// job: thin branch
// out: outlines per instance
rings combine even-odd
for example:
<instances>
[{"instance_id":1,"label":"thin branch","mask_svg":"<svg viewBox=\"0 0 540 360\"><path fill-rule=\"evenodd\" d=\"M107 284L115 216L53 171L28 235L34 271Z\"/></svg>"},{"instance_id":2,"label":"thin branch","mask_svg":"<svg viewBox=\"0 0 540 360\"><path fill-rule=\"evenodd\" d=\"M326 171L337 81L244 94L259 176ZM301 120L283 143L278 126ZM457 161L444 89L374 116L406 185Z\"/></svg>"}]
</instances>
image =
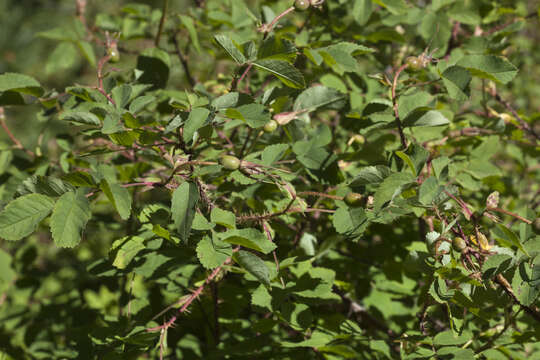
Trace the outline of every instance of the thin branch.
<instances>
[{"instance_id":1,"label":"thin branch","mask_svg":"<svg viewBox=\"0 0 540 360\"><path fill-rule=\"evenodd\" d=\"M495 207L496 208L490 207L486 209L489 211L494 211L506 214L507 215L511 216L528 224L532 224L532 221L529 220L516 214L511 212L504 209Z\"/></svg>"},{"instance_id":2,"label":"thin branch","mask_svg":"<svg viewBox=\"0 0 540 360\"><path fill-rule=\"evenodd\" d=\"M295 10L295 6L291 6L291 7L287 9L283 12L277 16L268 24L263 24L258 30L264 33L264 38L266 38L269 32L270 33L279 20L291 12Z\"/></svg>"},{"instance_id":3,"label":"thin branch","mask_svg":"<svg viewBox=\"0 0 540 360\"><path fill-rule=\"evenodd\" d=\"M540 135L535 132L534 128L533 128L525 121L521 118L517 112L509 102L505 100L497 93L496 89L492 88L490 91L491 94L495 99L497 101L501 104L508 110L510 111L520 124L523 129L531 134L537 141L540 140Z\"/></svg>"},{"instance_id":4,"label":"thin branch","mask_svg":"<svg viewBox=\"0 0 540 360\"><path fill-rule=\"evenodd\" d=\"M5 121L5 112L3 107L0 107L0 124L10 139L14 144L16 148L24 151L29 155L32 157L35 157L35 153L30 150L25 148L22 144L13 134L10 130Z\"/></svg>"},{"instance_id":5,"label":"thin branch","mask_svg":"<svg viewBox=\"0 0 540 360\"><path fill-rule=\"evenodd\" d=\"M162 0L164 1L163 4L162 13L159 25L158 32L155 39L155 46L158 47L159 47L160 38L163 31L163 29L165 21L168 8L168 0Z\"/></svg>"},{"instance_id":6,"label":"thin branch","mask_svg":"<svg viewBox=\"0 0 540 360\"><path fill-rule=\"evenodd\" d=\"M527 313L533 317L536 321L540 322L540 313L536 310L528 306L521 304L514 293L511 286L506 279L501 275L503 274L498 274L495 279L495 282L499 284L508 295L512 298L515 303L519 305L521 309L522 309Z\"/></svg>"},{"instance_id":7,"label":"thin branch","mask_svg":"<svg viewBox=\"0 0 540 360\"><path fill-rule=\"evenodd\" d=\"M179 46L178 42L176 38L176 35L172 35L171 39L175 47L175 50L178 57L183 67L185 75L191 87L195 86L196 82L192 75L191 74L188 63L187 58L182 52Z\"/></svg>"},{"instance_id":8,"label":"thin branch","mask_svg":"<svg viewBox=\"0 0 540 360\"><path fill-rule=\"evenodd\" d=\"M191 294L185 301L183 305L176 313L173 317L162 325L151 328L147 328L146 331L149 332L162 331L163 329L167 329L174 324L180 315L187 310L187 309L196 298L198 298L203 291L206 285L208 285L221 271L223 267L229 264L232 260L232 256L227 258L223 264L214 269L212 273L205 279L204 283ZM233 253L238 251L240 248L239 246L233 249Z\"/></svg>"}]
</instances>

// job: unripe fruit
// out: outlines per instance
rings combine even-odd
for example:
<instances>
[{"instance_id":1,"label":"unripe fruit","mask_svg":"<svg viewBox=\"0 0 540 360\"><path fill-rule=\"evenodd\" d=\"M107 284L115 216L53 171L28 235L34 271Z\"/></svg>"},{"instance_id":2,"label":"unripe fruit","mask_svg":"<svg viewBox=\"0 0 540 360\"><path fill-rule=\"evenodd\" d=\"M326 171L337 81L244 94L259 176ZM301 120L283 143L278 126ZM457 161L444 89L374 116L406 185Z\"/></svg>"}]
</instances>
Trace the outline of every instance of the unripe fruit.
<instances>
[{"instance_id":1,"label":"unripe fruit","mask_svg":"<svg viewBox=\"0 0 540 360\"><path fill-rule=\"evenodd\" d=\"M225 169L230 170L235 170L239 169L241 161L236 157L231 155L222 155L219 161L220 163Z\"/></svg>"},{"instance_id":2,"label":"unripe fruit","mask_svg":"<svg viewBox=\"0 0 540 360\"><path fill-rule=\"evenodd\" d=\"M119 61L120 59L120 55L118 49L115 47L110 47L107 52L110 58L109 59L110 62L115 63Z\"/></svg>"},{"instance_id":3,"label":"unripe fruit","mask_svg":"<svg viewBox=\"0 0 540 360\"><path fill-rule=\"evenodd\" d=\"M467 246L467 245L464 239L460 237L455 237L452 242L453 249L458 252L462 252Z\"/></svg>"},{"instance_id":4,"label":"unripe fruit","mask_svg":"<svg viewBox=\"0 0 540 360\"><path fill-rule=\"evenodd\" d=\"M278 124L275 120L271 120L265 124L263 129L264 129L265 132L269 133L273 132L277 129L278 125Z\"/></svg>"},{"instance_id":5,"label":"unripe fruit","mask_svg":"<svg viewBox=\"0 0 540 360\"><path fill-rule=\"evenodd\" d=\"M418 71L423 68L423 65L421 60L417 57L407 57L406 62L408 66L407 69L411 70L412 71Z\"/></svg>"},{"instance_id":6,"label":"unripe fruit","mask_svg":"<svg viewBox=\"0 0 540 360\"><path fill-rule=\"evenodd\" d=\"M361 194L352 192L349 192L344 198L345 203L350 206L358 206L362 205L363 201L363 197Z\"/></svg>"},{"instance_id":7,"label":"unripe fruit","mask_svg":"<svg viewBox=\"0 0 540 360\"><path fill-rule=\"evenodd\" d=\"M310 6L310 1L308 0L295 0L294 7L295 5L296 10L304 11L308 9Z\"/></svg>"}]
</instances>

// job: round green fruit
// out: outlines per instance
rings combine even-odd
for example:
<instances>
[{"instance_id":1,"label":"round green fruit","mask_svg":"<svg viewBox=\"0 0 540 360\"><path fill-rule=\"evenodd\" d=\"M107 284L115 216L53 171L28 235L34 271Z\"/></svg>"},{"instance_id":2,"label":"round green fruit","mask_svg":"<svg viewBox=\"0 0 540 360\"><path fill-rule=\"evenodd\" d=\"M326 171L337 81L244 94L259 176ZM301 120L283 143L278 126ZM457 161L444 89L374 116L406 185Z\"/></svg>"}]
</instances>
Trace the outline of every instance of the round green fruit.
<instances>
[{"instance_id":1,"label":"round green fruit","mask_svg":"<svg viewBox=\"0 0 540 360\"><path fill-rule=\"evenodd\" d=\"M269 122L265 124L263 129L264 129L265 132L270 133L274 132L277 128L278 127L278 123L274 120L270 120Z\"/></svg>"},{"instance_id":2,"label":"round green fruit","mask_svg":"<svg viewBox=\"0 0 540 360\"><path fill-rule=\"evenodd\" d=\"M297 10L303 11L307 10L310 6L310 1L308 0L295 0L295 1L294 5Z\"/></svg>"},{"instance_id":3,"label":"round green fruit","mask_svg":"<svg viewBox=\"0 0 540 360\"><path fill-rule=\"evenodd\" d=\"M225 169L230 170L235 170L239 169L241 161L236 157L231 155L224 155L220 158L219 162Z\"/></svg>"},{"instance_id":4,"label":"round green fruit","mask_svg":"<svg viewBox=\"0 0 540 360\"><path fill-rule=\"evenodd\" d=\"M363 197L361 194L352 192L349 192L344 198L345 203L350 206L358 206L362 205L363 201Z\"/></svg>"},{"instance_id":5,"label":"round green fruit","mask_svg":"<svg viewBox=\"0 0 540 360\"><path fill-rule=\"evenodd\" d=\"M408 57L406 60L407 65L409 66L406 68L412 71L418 71L423 68L422 63L422 61L417 57Z\"/></svg>"},{"instance_id":6,"label":"round green fruit","mask_svg":"<svg viewBox=\"0 0 540 360\"><path fill-rule=\"evenodd\" d=\"M452 242L452 246L454 250L458 252L462 252L467 246L467 245L464 239L460 237L455 237Z\"/></svg>"},{"instance_id":7,"label":"round green fruit","mask_svg":"<svg viewBox=\"0 0 540 360\"><path fill-rule=\"evenodd\" d=\"M109 48L108 52L109 58L110 56L109 60L110 62L115 63L119 61L120 59L120 55L118 49Z\"/></svg>"}]
</instances>

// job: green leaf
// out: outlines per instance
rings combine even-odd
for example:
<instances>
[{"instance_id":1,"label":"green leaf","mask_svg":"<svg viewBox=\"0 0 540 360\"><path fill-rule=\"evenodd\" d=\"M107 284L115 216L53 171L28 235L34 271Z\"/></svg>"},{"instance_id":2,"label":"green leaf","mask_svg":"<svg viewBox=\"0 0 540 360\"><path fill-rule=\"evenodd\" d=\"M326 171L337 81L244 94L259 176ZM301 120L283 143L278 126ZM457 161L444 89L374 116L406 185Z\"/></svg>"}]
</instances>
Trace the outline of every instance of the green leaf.
<instances>
[{"instance_id":1,"label":"green leaf","mask_svg":"<svg viewBox=\"0 0 540 360\"><path fill-rule=\"evenodd\" d=\"M190 17L183 15L180 14L179 17L182 25L185 26L188 31L189 37L190 35L191 42L199 55L201 52L201 50L199 42L197 29L196 29L194 24L194 20Z\"/></svg>"},{"instance_id":2,"label":"green leaf","mask_svg":"<svg viewBox=\"0 0 540 360\"><path fill-rule=\"evenodd\" d=\"M526 250L523 245L520 241L518 236L511 230L502 224L497 224L497 225L493 232L499 241L503 246L515 246L525 254L529 256L528 252Z\"/></svg>"},{"instance_id":3,"label":"green leaf","mask_svg":"<svg viewBox=\"0 0 540 360\"><path fill-rule=\"evenodd\" d=\"M256 255L244 250L241 250L235 253L233 257L236 262L263 284L270 286L270 275L269 270L265 263Z\"/></svg>"},{"instance_id":4,"label":"green leaf","mask_svg":"<svg viewBox=\"0 0 540 360\"><path fill-rule=\"evenodd\" d=\"M520 263L514 274L512 281L512 288L519 302L526 306L531 306L536 302L540 294L540 266L537 259L533 265L526 261Z\"/></svg>"},{"instance_id":5,"label":"green leaf","mask_svg":"<svg viewBox=\"0 0 540 360\"><path fill-rule=\"evenodd\" d=\"M395 15L399 15L404 13L409 10L404 0L373 0L373 2L379 5L387 10L392 14Z\"/></svg>"},{"instance_id":6,"label":"green leaf","mask_svg":"<svg viewBox=\"0 0 540 360\"><path fill-rule=\"evenodd\" d=\"M62 42L56 46L56 47L49 56L45 68L45 73L48 75L58 74L71 68L78 62L79 55L76 48L74 44L70 42Z\"/></svg>"},{"instance_id":7,"label":"green leaf","mask_svg":"<svg viewBox=\"0 0 540 360\"><path fill-rule=\"evenodd\" d=\"M442 79L450 97L454 99L459 101L463 101L467 100L470 96L470 83L472 78L470 73L464 68L460 66L449 66L441 75Z\"/></svg>"},{"instance_id":8,"label":"green leaf","mask_svg":"<svg viewBox=\"0 0 540 360\"><path fill-rule=\"evenodd\" d=\"M415 181L415 177L409 173L400 172L392 174L385 179L380 185L374 195L374 211L378 211L387 202L393 200L396 196L400 195L403 190L403 187L414 182Z\"/></svg>"},{"instance_id":9,"label":"green leaf","mask_svg":"<svg viewBox=\"0 0 540 360\"><path fill-rule=\"evenodd\" d=\"M261 159L263 164L269 166L275 162L280 160L285 154L289 148L289 145L285 144L275 144L268 146L266 146L261 155Z\"/></svg>"},{"instance_id":10,"label":"green leaf","mask_svg":"<svg viewBox=\"0 0 540 360\"><path fill-rule=\"evenodd\" d=\"M512 256L505 254L495 254L490 256L489 256L482 266L482 274L484 278L494 278L497 274L505 272L512 264L513 260Z\"/></svg>"},{"instance_id":11,"label":"green leaf","mask_svg":"<svg viewBox=\"0 0 540 360\"><path fill-rule=\"evenodd\" d=\"M132 102L129 107L129 111L134 114L135 114L141 111L147 106L152 103L157 99L153 96L149 95L145 95L145 96L138 97L132 101Z\"/></svg>"},{"instance_id":12,"label":"green leaf","mask_svg":"<svg viewBox=\"0 0 540 360\"><path fill-rule=\"evenodd\" d=\"M0 91L17 91L36 96L38 96L43 93L43 89L41 89L41 86L37 80L30 76L21 74L13 73L5 73L0 75Z\"/></svg>"},{"instance_id":13,"label":"green leaf","mask_svg":"<svg viewBox=\"0 0 540 360\"><path fill-rule=\"evenodd\" d=\"M271 241L260 231L256 229L252 228L247 228L245 229L239 229L229 230L223 233L220 233L220 239L231 244L240 245L244 247L258 251L267 254L274 250L277 246Z\"/></svg>"},{"instance_id":14,"label":"green leaf","mask_svg":"<svg viewBox=\"0 0 540 360\"><path fill-rule=\"evenodd\" d=\"M224 49L233 60L239 64L243 64L247 61L244 55L240 50L240 46L233 41L230 37L224 34L218 34L213 37L219 45Z\"/></svg>"},{"instance_id":15,"label":"green leaf","mask_svg":"<svg viewBox=\"0 0 540 360\"><path fill-rule=\"evenodd\" d=\"M193 137L196 131L205 125L206 125L210 112L208 109L199 107L191 110L184 126L183 138L185 142L189 144L193 141Z\"/></svg>"},{"instance_id":16,"label":"green leaf","mask_svg":"<svg viewBox=\"0 0 540 360\"><path fill-rule=\"evenodd\" d=\"M60 114L59 119L62 120L69 121L76 124L91 125L101 126L101 122L97 116L90 112L75 111L69 110Z\"/></svg>"},{"instance_id":17,"label":"green leaf","mask_svg":"<svg viewBox=\"0 0 540 360\"><path fill-rule=\"evenodd\" d=\"M227 117L234 119L238 119L244 122L252 128L259 128L265 125L271 118L264 105L252 103L254 104L250 104L242 105L238 107L230 109L227 109L225 113Z\"/></svg>"},{"instance_id":18,"label":"green leaf","mask_svg":"<svg viewBox=\"0 0 540 360\"><path fill-rule=\"evenodd\" d=\"M96 58L94 50L92 44L86 41L77 41L76 45L80 48L79 49L83 55L92 67L96 67Z\"/></svg>"},{"instance_id":19,"label":"green leaf","mask_svg":"<svg viewBox=\"0 0 540 360\"><path fill-rule=\"evenodd\" d=\"M277 77L287 86L293 88L300 89L305 87L305 81L303 76L301 72L288 62L281 60L258 60L252 63L255 67L260 69L271 73Z\"/></svg>"},{"instance_id":20,"label":"green leaf","mask_svg":"<svg viewBox=\"0 0 540 360\"><path fill-rule=\"evenodd\" d=\"M122 219L126 220L130 217L131 211L132 198L130 192L125 188L120 185L115 183L110 183L105 179L100 182L100 187L105 194L109 200L113 205L120 215Z\"/></svg>"},{"instance_id":21,"label":"green leaf","mask_svg":"<svg viewBox=\"0 0 540 360\"><path fill-rule=\"evenodd\" d=\"M466 332L458 336L456 336L452 330L448 330L441 332L436 335L433 340L434 345L440 346L457 345L461 345L469 341L472 337L472 333Z\"/></svg>"},{"instance_id":22,"label":"green leaf","mask_svg":"<svg viewBox=\"0 0 540 360\"><path fill-rule=\"evenodd\" d=\"M206 235L203 239L198 242L196 250L198 259L203 267L207 269L213 269L223 264L232 254L232 246L228 243L218 240L215 236L212 240Z\"/></svg>"},{"instance_id":23,"label":"green leaf","mask_svg":"<svg viewBox=\"0 0 540 360\"><path fill-rule=\"evenodd\" d=\"M365 25L368 21L373 11L372 0L354 0L354 3L352 13L354 20L360 25Z\"/></svg>"},{"instance_id":24,"label":"green leaf","mask_svg":"<svg viewBox=\"0 0 540 360\"><path fill-rule=\"evenodd\" d=\"M121 270L127 268L127 267L135 256L142 250L145 249L144 238L136 236L130 236L114 241L111 247L111 251L115 251L114 260L112 264L115 267Z\"/></svg>"},{"instance_id":25,"label":"green leaf","mask_svg":"<svg viewBox=\"0 0 540 360\"><path fill-rule=\"evenodd\" d=\"M174 223L182 241L187 241L191 230L192 224L194 218L199 197L199 192L196 184L189 182L184 182L174 191L171 202L171 212Z\"/></svg>"},{"instance_id":26,"label":"green leaf","mask_svg":"<svg viewBox=\"0 0 540 360\"><path fill-rule=\"evenodd\" d=\"M419 189L419 202L425 205L430 205L433 201L436 196L440 193L440 189L439 184L437 178L431 176L425 180L422 184Z\"/></svg>"},{"instance_id":27,"label":"green leaf","mask_svg":"<svg viewBox=\"0 0 540 360\"><path fill-rule=\"evenodd\" d=\"M151 48L143 51L141 55L138 56L137 61L136 68L139 73L137 80L140 84L148 84L152 85L154 89L159 88L165 88L167 84L169 76L171 63L168 53L162 50L155 48Z\"/></svg>"},{"instance_id":28,"label":"green leaf","mask_svg":"<svg viewBox=\"0 0 540 360\"><path fill-rule=\"evenodd\" d=\"M211 212L211 220L212 222L226 227L227 228L232 229L236 228L236 218L235 214L229 211L220 209L221 208L214 207Z\"/></svg>"},{"instance_id":29,"label":"green leaf","mask_svg":"<svg viewBox=\"0 0 540 360\"><path fill-rule=\"evenodd\" d=\"M74 189L70 184L66 183L60 179L46 176L35 175L23 181L21 185L17 189L17 193L21 195L25 195L31 193L38 193L52 197L56 197Z\"/></svg>"},{"instance_id":30,"label":"green leaf","mask_svg":"<svg viewBox=\"0 0 540 360\"><path fill-rule=\"evenodd\" d=\"M516 67L505 58L493 55L484 55L477 54L473 55L469 55L462 58L456 64L467 69L474 76L491 80L505 84L509 82L514 78L518 71Z\"/></svg>"},{"instance_id":31,"label":"green leaf","mask_svg":"<svg viewBox=\"0 0 540 360\"><path fill-rule=\"evenodd\" d=\"M449 124L449 121L441 112L427 108L418 108L411 112L403 121L403 126L408 127L433 126L438 126L445 125Z\"/></svg>"},{"instance_id":32,"label":"green leaf","mask_svg":"<svg viewBox=\"0 0 540 360\"><path fill-rule=\"evenodd\" d=\"M65 193L59 198L54 207L50 222L50 227L55 244L60 247L74 247L80 242L82 233L88 221L91 217L90 204L86 196L80 191L75 192L71 191Z\"/></svg>"},{"instance_id":33,"label":"green leaf","mask_svg":"<svg viewBox=\"0 0 540 360\"><path fill-rule=\"evenodd\" d=\"M111 95L116 105L115 105L117 109L122 109L126 107L126 106L129 102L131 98L132 91L132 87L130 85L126 84L121 84L121 85L114 87L111 91Z\"/></svg>"},{"instance_id":34,"label":"green leaf","mask_svg":"<svg viewBox=\"0 0 540 360\"><path fill-rule=\"evenodd\" d=\"M345 96L337 90L320 85L311 87L303 91L296 99L293 106L293 111L306 111L310 112L319 108L328 107L334 109L340 109L345 103Z\"/></svg>"},{"instance_id":35,"label":"green leaf","mask_svg":"<svg viewBox=\"0 0 540 360\"><path fill-rule=\"evenodd\" d=\"M91 175L85 172L78 171L76 172L68 173L62 177L63 180L74 186L81 187L96 187L97 185Z\"/></svg>"},{"instance_id":36,"label":"green leaf","mask_svg":"<svg viewBox=\"0 0 540 360\"><path fill-rule=\"evenodd\" d=\"M258 50L257 57L259 60L264 59L270 59L283 60L293 64L296 58L296 54L297 50L291 42L281 37L276 37L272 35L265 39L261 45Z\"/></svg>"},{"instance_id":37,"label":"green leaf","mask_svg":"<svg viewBox=\"0 0 540 360\"><path fill-rule=\"evenodd\" d=\"M39 194L29 194L18 198L10 202L0 213L0 238L7 240L18 240L29 235L35 231L38 225L52 210L54 206L54 202L50 197Z\"/></svg>"},{"instance_id":38,"label":"green leaf","mask_svg":"<svg viewBox=\"0 0 540 360\"><path fill-rule=\"evenodd\" d=\"M377 184L382 182L387 177L392 174L392 170L388 167L383 165L378 165L374 166L370 166L364 167L356 174L355 178L351 181L350 185L355 186L371 184Z\"/></svg>"},{"instance_id":39,"label":"green leaf","mask_svg":"<svg viewBox=\"0 0 540 360\"><path fill-rule=\"evenodd\" d=\"M337 232L349 236L357 238L361 236L366 229L370 222L366 215L365 210L361 208L357 208L339 207L336 211L333 216L333 225Z\"/></svg>"}]
</instances>

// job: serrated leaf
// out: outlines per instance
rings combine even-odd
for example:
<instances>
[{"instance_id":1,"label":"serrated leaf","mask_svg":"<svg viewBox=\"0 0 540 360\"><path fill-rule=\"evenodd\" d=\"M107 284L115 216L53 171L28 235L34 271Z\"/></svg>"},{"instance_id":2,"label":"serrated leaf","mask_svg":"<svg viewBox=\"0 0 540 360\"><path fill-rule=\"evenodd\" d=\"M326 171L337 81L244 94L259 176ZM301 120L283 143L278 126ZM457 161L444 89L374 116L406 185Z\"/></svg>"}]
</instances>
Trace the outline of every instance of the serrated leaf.
<instances>
[{"instance_id":1,"label":"serrated leaf","mask_svg":"<svg viewBox=\"0 0 540 360\"><path fill-rule=\"evenodd\" d=\"M259 128L265 125L271 118L264 105L258 104L253 103L239 106L239 107L227 109L225 113L229 118L242 120L245 123L252 128Z\"/></svg>"},{"instance_id":2,"label":"serrated leaf","mask_svg":"<svg viewBox=\"0 0 540 360\"><path fill-rule=\"evenodd\" d=\"M370 166L364 167L356 174L355 178L351 181L350 185L353 186L372 184L377 184L381 182L390 175L392 174L392 170L388 167L383 165L378 165L374 166Z\"/></svg>"},{"instance_id":3,"label":"serrated leaf","mask_svg":"<svg viewBox=\"0 0 540 360\"><path fill-rule=\"evenodd\" d=\"M187 241L191 230L192 224L194 218L199 197L199 192L196 184L189 182L184 182L174 191L171 202L171 214L176 228L182 241Z\"/></svg>"},{"instance_id":4,"label":"serrated leaf","mask_svg":"<svg viewBox=\"0 0 540 360\"><path fill-rule=\"evenodd\" d=\"M449 124L449 121L441 112L427 108L418 108L411 112L403 121L403 126L408 127L433 126L438 126L445 125Z\"/></svg>"},{"instance_id":5,"label":"serrated leaf","mask_svg":"<svg viewBox=\"0 0 540 360\"><path fill-rule=\"evenodd\" d=\"M456 64L467 69L474 76L491 80L505 84L509 82L514 78L518 71L516 67L505 58L493 55L487 55L476 54L472 55L469 55L462 58Z\"/></svg>"},{"instance_id":6,"label":"serrated leaf","mask_svg":"<svg viewBox=\"0 0 540 360\"><path fill-rule=\"evenodd\" d=\"M44 91L38 81L31 77L30 76L16 73L5 73L0 75L0 92L4 92L9 91L21 93L30 95L38 97L42 95Z\"/></svg>"},{"instance_id":7,"label":"serrated leaf","mask_svg":"<svg viewBox=\"0 0 540 360\"><path fill-rule=\"evenodd\" d=\"M54 200L47 196L39 194L29 194L18 198L10 202L0 213L0 238L7 240L18 240L29 235L35 231L38 225L52 210L54 206Z\"/></svg>"},{"instance_id":8,"label":"serrated leaf","mask_svg":"<svg viewBox=\"0 0 540 360\"><path fill-rule=\"evenodd\" d=\"M189 114L184 126L183 138L185 142L189 144L193 141L193 137L196 131L197 131L207 123L208 116L210 115L210 111L205 108L198 107L193 109Z\"/></svg>"},{"instance_id":9,"label":"serrated leaf","mask_svg":"<svg viewBox=\"0 0 540 360\"><path fill-rule=\"evenodd\" d=\"M310 112L319 108L328 107L335 109L342 107L345 103L345 95L335 89L320 85L311 87L303 91L295 100L293 108L294 111L306 111Z\"/></svg>"},{"instance_id":10,"label":"serrated leaf","mask_svg":"<svg viewBox=\"0 0 540 360\"><path fill-rule=\"evenodd\" d=\"M114 87L111 91L111 95L116 105L115 105L117 109L123 109L129 102L131 98L132 88L129 84L121 84L121 85Z\"/></svg>"},{"instance_id":11,"label":"serrated leaf","mask_svg":"<svg viewBox=\"0 0 540 360\"><path fill-rule=\"evenodd\" d=\"M252 65L259 69L269 72L277 77L287 86L293 88L300 89L305 87L305 81L303 76L301 72L288 62L281 60L263 60L254 61Z\"/></svg>"},{"instance_id":12,"label":"serrated leaf","mask_svg":"<svg viewBox=\"0 0 540 360\"><path fill-rule=\"evenodd\" d=\"M333 216L333 223L334 227L338 233L344 234L348 236L357 237L361 236L366 229L370 222L365 213L365 210L361 208L351 208L341 207L336 210Z\"/></svg>"},{"instance_id":13,"label":"serrated leaf","mask_svg":"<svg viewBox=\"0 0 540 360\"><path fill-rule=\"evenodd\" d=\"M230 230L220 234L219 238L223 241L227 242L231 244L240 245L247 248L251 249L267 254L274 250L277 246L272 242L260 231L256 229L252 228L247 228L245 229L238 229Z\"/></svg>"},{"instance_id":14,"label":"serrated leaf","mask_svg":"<svg viewBox=\"0 0 540 360\"><path fill-rule=\"evenodd\" d=\"M54 207L50 222L50 227L55 244L60 247L74 247L80 242L82 233L88 221L91 217L90 203L84 194L79 191L71 191L65 193L59 198Z\"/></svg>"},{"instance_id":15,"label":"serrated leaf","mask_svg":"<svg viewBox=\"0 0 540 360\"><path fill-rule=\"evenodd\" d=\"M380 185L374 195L374 201L373 205L375 212L382 208L385 203L392 200L397 196L403 191L403 187L415 181L415 177L409 173L400 172L392 174L385 179Z\"/></svg>"},{"instance_id":16,"label":"serrated leaf","mask_svg":"<svg viewBox=\"0 0 540 360\"><path fill-rule=\"evenodd\" d=\"M70 121L77 124L92 125L101 126L101 123L98 117L94 114L90 112L74 111L69 110L60 114L59 119L61 120Z\"/></svg>"},{"instance_id":17,"label":"serrated leaf","mask_svg":"<svg viewBox=\"0 0 540 360\"><path fill-rule=\"evenodd\" d=\"M497 225L493 232L496 236L500 243L504 246L515 246L528 256L530 256L526 250L523 245L520 241L518 236L511 230L502 224L497 224Z\"/></svg>"},{"instance_id":18,"label":"serrated leaf","mask_svg":"<svg viewBox=\"0 0 540 360\"><path fill-rule=\"evenodd\" d=\"M264 261L254 254L243 250L239 250L233 257L235 261L258 280L262 283L266 285L270 285L270 275L269 270Z\"/></svg>"},{"instance_id":19,"label":"serrated leaf","mask_svg":"<svg viewBox=\"0 0 540 360\"><path fill-rule=\"evenodd\" d=\"M105 180L101 180L100 187L105 194L109 200L113 205L120 215L122 219L126 220L130 217L131 211L132 198L130 192L125 188L118 184L114 183L110 183Z\"/></svg>"},{"instance_id":20,"label":"serrated leaf","mask_svg":"<svg viewBox=\"0 0 540 360\"><path fill-rule=\"evenodd\" d=\"M132 260L141 250L145 249L144 238L135 236L131 237L127 237L117 240L112 244L111 249L116 251L113 263L111 264L115 267L119 269L125 269L129 265Z\"/></svg>"},{"instance_id":21,"label":"serrated leaf","mask_svg":"<svg viewBox=\"0 0 540 360\"><path fill-rule=\"evenodd\" d=\"M354 20L360 25L365 25L369 19L373 11L372 0L354 0L354 3L352 13Z\"/></svg>"},{"instance_id":22,"label":"serrated leaf","mask_svg":"<svg viewBox=\"0 0 540 360\"><path fill-rule=\"evenodd\" d=\"M232 246L228 243L221 241L215 237L211 240L207 235L197 244L196 253L201 265L207 269L213 269L223 264L232 254Z\"/></svg>"},{"instance_id":23,"label":"serrated leaf","mask_svg":"<svg viewBox=\"0 0 540 360\"><path fill-rule=\"evenodd\" d=\"M243 64L247 61L244 55L239 49L239 45L234 42L230 37L224 34L218 34L213 37L219 45L224 49L233 60L239 64Z\"/></svg>"},{"instance_id":24,"label":"serrated leaf","mask_svg":"<svg viewBox=\"0 0 540 360\"><path fill-rule=\"evenodd\" d=\"M135 114L141 111L148 105L155 101L157 99L153 96L147 95L139 97L138 97L132 101L129 107L129 111L134 114Z\"/></svg>"},{"instance_id":25,"label":"serrated leaf","mask_svg":"<svg viewBox=\"0 0 540 360\"><path fill-rule=\"evenodd\" d=\"M217 207L214 207L211 212L211 220L212 222L226 227L230 229L232 229L236 228L236 218L235 214L229 211L221 209Z\"/></svg>"},{"instance_id":26,"label":"serrated leaf","mask_svg":"<svg viewBox=\"0 0 540 360\"><path fill-rule=\"evenodd\" d=\"M440 192L439 185L437 178L433 177L428 177L422 184L419 189L419 201L424 205L428 205L432 204L433 200Z\"/></svg>"},{"instance_id":27,"label":"serrated leaf","mask_svg":"<svg viewBox=\"0 0 540 360\"><path fill-rule=\"evenodd\" d=\"M470 96L470 83L472 78L470 73L464 67L458 66L449 66L441 75L442 79L450 97L454 99L459 101L463 101L467 100Z\"/></svg>"},{"instance_id":28,"label":"serrated leaf","mask_svg":"<svg viewBox=\"0 0 540 360\"><path fill-rule=\"evenodd\" d=\"M263 164L269 166L282 158L289 148L289 145L285 144L275 144L268 146L266 146L262 153L261 158Z\"/></svg>"},{"instance_id":29,"label":"serrated leaf","mask_svg":"<svg viewBox=\"0 0 540 360\"><path fill-rule=\"evenodd\" d=\"M198 37L198 34L194 24L194 20L190 17L183 15L179 15L180 20L182 25L185 26L188 31L189 37L190 35L191 42L199 55L201 52L201 50Z\"/></svg>"}]
</instances>

